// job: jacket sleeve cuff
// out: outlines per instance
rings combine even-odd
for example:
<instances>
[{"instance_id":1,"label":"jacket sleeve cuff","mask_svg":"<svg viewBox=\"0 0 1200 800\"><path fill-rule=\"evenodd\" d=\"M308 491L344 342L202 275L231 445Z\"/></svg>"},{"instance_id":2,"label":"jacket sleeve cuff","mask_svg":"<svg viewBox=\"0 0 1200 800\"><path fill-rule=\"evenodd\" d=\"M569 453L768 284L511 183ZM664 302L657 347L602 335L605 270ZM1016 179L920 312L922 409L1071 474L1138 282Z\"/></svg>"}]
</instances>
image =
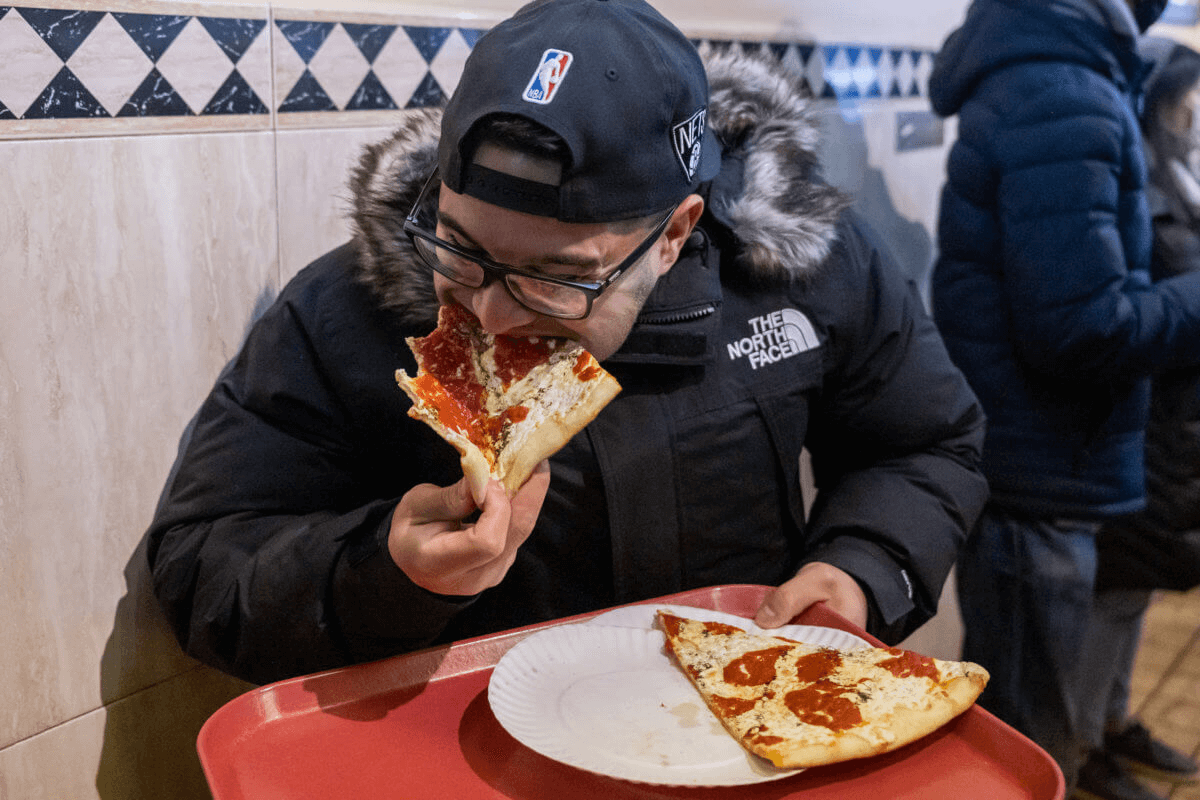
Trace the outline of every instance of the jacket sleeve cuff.
<instances>
[{"instance_id":1,"label":"jacket sleeve cuff","mask_svg":"<svg viewBox=\"0 0 1200 800\"><path fill-rule=\"evenodd\" d=\"M913 580L909 572L892 557L885 548L865 540L842 537L819 550L805 560L828 563L853 576L865 593L868 603L868 632L890 645L903 639L909 629L909 615L915 608Z\"/></svg>"},{"instance_id":2,"label":"jacket sleeve cuff","mask_svg":"<svg viewBox=\"0 0 1200 800\"><path fill-rule=\"evenodd\" d=\"M474 602L477 596L453 596L436 594L415 584L393 561L386 545L391 523L391 512L383 516L374 533L348 545L337 568L335 576L334 608L342 636L351 657L357 663L415 650L431 644L455 616Z\"/></svg>"}]
</instances>

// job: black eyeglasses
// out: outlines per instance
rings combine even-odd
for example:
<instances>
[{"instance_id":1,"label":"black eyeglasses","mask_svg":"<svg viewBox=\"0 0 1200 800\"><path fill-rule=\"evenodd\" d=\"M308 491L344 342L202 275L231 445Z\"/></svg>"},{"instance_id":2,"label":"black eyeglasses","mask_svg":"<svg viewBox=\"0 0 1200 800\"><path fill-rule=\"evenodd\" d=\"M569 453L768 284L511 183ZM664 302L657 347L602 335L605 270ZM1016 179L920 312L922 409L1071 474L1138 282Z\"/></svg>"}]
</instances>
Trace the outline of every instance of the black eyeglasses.
<instances>
[{"instance_id":1,"label":"black eyeglasses","mask_svg":"<svg viewBox=\"0 0 1200 800\"><path fill-rule=\"evenodd\" d=\"M490 280L502 279L511 296L524 307L539 314L564 319L583 319L590 314L594 300L640 259L660 237L674 213L673 207L644 239L603 281L576 281L556 278L498 263L467 251L436 236L433 230L421 224L419 214L440 180L436 168L427 180L405 222L404 231L411 239L417 253L428 266L452 281L471 288L480 288Z\"/></svg>"}]
</instances>

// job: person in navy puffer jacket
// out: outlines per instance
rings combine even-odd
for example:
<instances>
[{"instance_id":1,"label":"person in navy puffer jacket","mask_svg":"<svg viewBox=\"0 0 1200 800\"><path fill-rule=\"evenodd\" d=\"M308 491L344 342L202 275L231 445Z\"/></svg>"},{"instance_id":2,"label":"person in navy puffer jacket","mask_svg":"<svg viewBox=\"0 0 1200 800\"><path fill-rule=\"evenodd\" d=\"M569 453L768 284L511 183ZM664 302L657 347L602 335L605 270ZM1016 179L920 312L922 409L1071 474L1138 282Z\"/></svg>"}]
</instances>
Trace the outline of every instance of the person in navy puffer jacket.
<instances>
[{"instance_id":1,"label":"person in navy puffer jacket","mask_svg":"<svg viewBox=\"0 0 1200 800\"><path fill-rule=\"evenodd\" d=\"M1106 522L1098 534L1096 588L1087 652L1084 657L1093 686L1092 714L1084 718L1093 741L1101 738L1103 747L1092 752L1080 773L1080 786L1096 783L1098 778L1133 780L1135 775L1176 785L1200 779L1200 762L1151 734L1150 727L1161 719L1140 719L1131 706L1133 678L1144 614L1162 590L1186 592L1200 585L1200 368L1165 372L1154 379L1145 455L1147 506L1143 511ZM1142 122L1149 172L1147 197L1155 231L1151 273L1154 281L1200 270L1200 52L1163 37L1143 37L1138 49L1155 64L1145 86Z\"/></svg>"},{"instance_id":2,"label":"person in navy puffer jacket","mask_svg":"<svg viewBox=\"0 0 1200 800\"><path fill-rule=\"evenodd\" d=\"M959 559L957 577L965 634L963 657L983 664L993 676L981 704L1042 745L1060 763L1070 789L1090 743L1082 734L1082 659L1096 572L1095 534L1102 521L1138 511L1145 505L1143 453L1152 375L1200 363L1200 273L1150 282L1151 231L1145 191L1147 172L1137 114L1140 86L1148 68L1137 52L1138 35L1162 13L1163 0L974 0L961 27L949 36L937 57L929 86L935 112L958 117L958 137L949 155L938 225L939 253L931 285L934 314L953 361L966 375L989 416L983 466L993 495Z\"/></svg>"}]
</instances>

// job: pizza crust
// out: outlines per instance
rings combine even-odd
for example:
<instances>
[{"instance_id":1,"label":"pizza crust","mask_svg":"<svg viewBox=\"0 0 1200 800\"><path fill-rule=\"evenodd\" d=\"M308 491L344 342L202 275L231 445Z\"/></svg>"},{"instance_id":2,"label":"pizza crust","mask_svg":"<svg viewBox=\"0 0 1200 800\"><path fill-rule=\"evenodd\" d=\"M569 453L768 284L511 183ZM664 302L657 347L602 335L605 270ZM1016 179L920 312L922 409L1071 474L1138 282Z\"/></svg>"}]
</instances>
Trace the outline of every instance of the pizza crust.
<instances>
[{"instance_id":1,"label":"pizza crust","mask_svg":"<svg viewBox=\"0 0 1200 800\"><path fill-rule=\"evenodd\" d=\"M806 745L796 742L785 742L775 745L761 745L748 748L757 755L768 759L775 766L781 768L792 768L821 766L873 755L885 752L856 735L848 734L828 743ZM731 730L735 738L740 735Z\"/></svg>"},{"instance_id":2,"label":"pizza crust","mask_svg":"<svg viewBox=\"0 0 1200 800\"><path fill-rule=\"evenodd\" d=\"M585 353L588 367L594 366L600 372L584 383L576 379L574 361L583 350L573 350L572 360L564 359L557 360L544 380L540 378L536 388L523 387L512 400L513 404L526 404L532 407L529 416L522 422L514 423L508 434L508 440L498 454L496 473L510 495L523 485L540 462L558 451L591 421L621 390L621 386L610 374L603 370L591 355ZM520 400L524 394L532 394L530 399ZM533 373L524 380L535 378Z\"/></svg>"},{"instance_id":3,"label":"pizza crust","mask_svg":"<svg viewBox=\"0 0 1200 800\"><path fill-rule=\"evenodd\" d=\"M925 737L945 725L970 707L982 689L974 690L972 680L961 678L954 681L957 686L963 687L966 691L955 691L946 697L932 702L925 708L902 706L895 709L887 716L876 721L875 725L892 735L885 741L871 741L852 729L826 742L806 745L795 741L786 741L776 744L751 747L752 752L768 759L777 767L809 767L826 765L890 752Z\"/></svg>"}]
</instances>

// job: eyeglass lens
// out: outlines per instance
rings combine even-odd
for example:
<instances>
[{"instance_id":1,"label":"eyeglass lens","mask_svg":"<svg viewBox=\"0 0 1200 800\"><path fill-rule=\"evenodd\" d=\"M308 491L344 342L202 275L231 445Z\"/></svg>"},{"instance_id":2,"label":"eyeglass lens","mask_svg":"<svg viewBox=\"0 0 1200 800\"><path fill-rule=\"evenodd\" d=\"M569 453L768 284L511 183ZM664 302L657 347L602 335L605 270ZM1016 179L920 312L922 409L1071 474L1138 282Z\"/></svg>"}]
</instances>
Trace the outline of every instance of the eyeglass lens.
<instances>
[{"instance_id":1,"label":"eyeglass lens","mask_svg":"<svg viewBox=\"0 0 1200 800\"><path fill-rule=\"evenodd\" d=\"M518 301L536 312L560 317L577 318L586 315L588 308L588 295L577 288L540 280L534 277L511 273L503 276L509 290ZM420 237L415 237L415 244L423 258L435 269L446 277L471 288L480 288L486 281L486 272L481 265Z\"/></svg>"}]
</instances>

